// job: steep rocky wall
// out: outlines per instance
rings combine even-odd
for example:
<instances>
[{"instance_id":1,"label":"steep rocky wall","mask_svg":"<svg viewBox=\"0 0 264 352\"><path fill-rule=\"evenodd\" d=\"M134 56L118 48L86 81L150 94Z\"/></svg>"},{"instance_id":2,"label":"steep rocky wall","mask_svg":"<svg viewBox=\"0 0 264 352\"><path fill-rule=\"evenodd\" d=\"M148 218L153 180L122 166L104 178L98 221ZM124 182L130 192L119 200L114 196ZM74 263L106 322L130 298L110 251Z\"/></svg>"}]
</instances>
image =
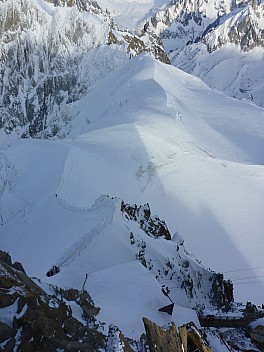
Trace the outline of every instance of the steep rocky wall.
<instances>
[{"instance_id":1,"label":"steep rocky wall","mask_svg":"<svg viewBox=\"0 0 264 352\"><path fill-rule=\"evenodd\" d=\"M98 309L95 308L91 299L87 292L81 292L72 289L66 291L59 289L54 291L54 295L48 295L34 282L26 275L21 264L17 263L13 264L10 257L7 253L0 251L0 343L6 352L17 350L24 352L47 351L56 351L60 349L72 351L88 351L92 352L102 350L105 344L105 338L96 328L94 314L98 314ZM71 309L67 302L74 302L80 306L83 311L83 319L87 319L87 325L83 325L80 321L73 317Z\"/></svg>"},{"instance_id":2,"label":"steep rocky wall","mask_svg":"<svg viewBox=\"0 0 264 352\"><path fill-rule=\"evenodd\" d=\"M151 211L148 203L143 206L138 206L136 205L132 206L123 202L121 204L121 210L128 219L138 222L143 230L150 236L155 238L162 237L168 240L171 240L171 236L169 231L164 221L160 220L158 216L151 216Z\"/></svg>"},{"instance_id":3,"label":"steep rocky wall","mask_svg":"<svg viewBox=\"0 0 264 352\"><path fill-rule=\"evenodd\" d=\"M223 46L227 43L231 43L239 46L241 50L246 52L258 47L264 48L264 30L262 21L264 14L264 3L258 4L253 2L253 4L246 7L239 12L235 12L230 18L222 18L220 23L219 19L209 27L211 28L205 32L202 38L202 42L206 43L208 52L211 52Z\"/></svg>"},{"instance_id":4,"label":"steep rocky wall","mask_svg":"<svg viewBox=\"0 0 264 352\"><path fill-rule=\"evenodd\" d=\"M52 136L57 134L63 127L69 123L70 117L67 104L80 98L86 91L90 84L100 76L104 68L91 71L85 69L90 62L85 56L87 52L107 42L108 26L102 11L100 17L96 17L91 14L82 13L76 8L55 8L48 4L41 8L33 0L7 0L0 3L0 75L2 82L0 89L0 109L1 117L0 128L4 127L7 131L18 130L24 128L24 135L39 136Z\"/></svg>"},{"instance_id":5,"label":"steep rocky wall","mask_svg":"<svg viewBox=\"0 0 264 352\"><path fill-rule=\"evenodd\" d=\"M75 117L71 112L70 103L76 101L86 94L89 88L99 79L124 64L129 58L144 52L149 52L154 54L156 58L168 63L169 61L158 36L152 32L139 34L141 37L133 35L127 31L121 31L113 22L108 12L102 10L96 1L72 0L50 0L39 2L32 0L2 0L0 4L0 77L1 81L0 90L0 128L4 128L8 132L15 131L18 135L45 138L56 136L63 137L67 134L71 126L71 120ZM115 35L119 38L114 40Z\"/></svg>"},{"instance_id":6,"label":"steep rocky wall","mask_svg":"<svg viewBox=\"0 0 264 352\"><path fill-rule=\"evenodd\" d=\"M257 0L233 1L214 1L213 6L206 1L202 0L197 1L187 0L181 0L179 1L172 1L165 10L160 11L150 19L149 24L152 27L161 35L163 39L173 38L175 41L175 49L183 47L191 43L196 43L201 41L207 44L208 51L211 52L228 43L233 43L240 46L242 51L249 51L256 47L264 47L264 31L261 19L263 18L264 10L264 4Z\"/></svg>"},{"instance_id":7,"label":"steep rocky wall","mask_svg":"<svg viewBox=\"0 0 264 352\"><path fill-rule=\"evenodd\" d=\"M180 339L177 332L175 324L173 322L168 328L164 329L160 327L146 318L143 318L144 326L145 326L146 334L150 352L172 352L170 351L178 352L182 352L181 343Z\"/></svg>"},{"instance_id":8,"label":"steep rocky wall","mask_svg":"<svg viewBox=\"0 0 264 352\"><path fill-rule=\"evenodd\" d=\"M211 292L212 302L219 308L225 309L228 311L230 308L230 304L234 301L233 286L232 282L228 280L224 280L223 275L224 274L217 273L219 274L214 273L210 279L210 280L212 284Z\"/></svg>"}]
</instances>

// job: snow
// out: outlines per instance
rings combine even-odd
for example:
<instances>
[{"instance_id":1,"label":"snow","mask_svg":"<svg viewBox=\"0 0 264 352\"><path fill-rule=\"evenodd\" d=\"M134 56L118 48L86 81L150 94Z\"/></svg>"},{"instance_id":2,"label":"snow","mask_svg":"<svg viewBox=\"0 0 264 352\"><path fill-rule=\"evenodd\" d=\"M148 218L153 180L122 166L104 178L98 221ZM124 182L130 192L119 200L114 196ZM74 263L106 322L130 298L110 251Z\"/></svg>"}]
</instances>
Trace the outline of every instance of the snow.
<instances>
[{"instance_id":1,"label":"snow","mask_svg":"<svg viewBox=\"0 0 264 352\"><path fill-rule=\"evenodd\" d=\"M15 316L17 319L20 319L25 313L28 307L27 302L23 307L20 313Z\"/></svg>"},{"instance_id":2,"label":"snow","mask_svg":"<svg viewBox=\"0 0 264 352\"><path fill-rule=\"evenodd\" d=\"M255 243L261 244L263 221L261 214L263 210L263 157L261 151L263 147L263 111L252 105L229 99L206 88L199 80L175 70L178 79L174 79L165 72L173 68L159 67L159 84L166 86L166 100L159 86L153 87L149 81L142 82L143 78L150 80L154 70L150 68L152 64L148 62L148 70L142 71L142 80L136 81L143 84L136 89L129 88L127 105L122 109L122 100L128 86L127 82L119 96L121 106L115 101L115 112L102 115L103 123L108 123L113 113L119 125L84 134L77 140L81 142L90 144L89 153L83 157L83 162L75 158L76 164L71 165L73 171L79 165L87 165L83 173L90 181L84 185L84 193L95 194L97 179L94 170L88 170L88 164L95 164L101 179L100 188L106 194L111 187L112 193L131 202L135 202L135 192L137 188L139 202L151 201L151 205L160 216L165 219L171 227L188 237L188 248L202 258L205 264L221 271L232 269L249 268L254 261L256 267L261 266L261 252L256 253ZM137 91L151 92L152 100L146 103ZM81 187L80 180L70 177L71 183L67 188ZM125 114L129 115L129 123L134 117L135 123L121 124ZM140 117L134 113L135 107L129 101L131 97L135 98L131 101L140 108ZM143 110L144 104L151 104L153 113ZM108 169L115 170L115 176L105 178ZM171 118L167 119L155 112L166 111ZM133 177L128 180L128 175L135 173L139 176L137 180ZM206 245L210 248L218 248L218 252L207 250ZM131 82L128 73L123 81ZM133 197L129 196L131 187L134 191ZM115 89L111 96L119 93ZM253 232L255 241L250 240ZM100 125L99 118L94 124ZM127 164L126 170L120 165ZM95 93L101 99L99 91ZM98 152L90 152L98 148ZM137 138L141 140L136 145ZM118 149L118 158L115 156ZM213 107L209 108L210 102Z\"/></svg>"},{"instance_id":3,"label":"snow","mask_svg":"<svg viewBox=\"0 0 264 352\"><path fill-rule=\"evenodd\" d=\"M207 331L207 339L209 343L211 349L215 352L226 352L230 351L230 349L225 342L218 334L211 329L211 331Z\"/></svg>"},{"instance_id":4,"label":"snow","mask_svg":"<svg viewBox=\"0 0 264 352\"><path fill-rule=\"evenodd\" d=\"M4 130L2 129L0 129L0 150L3 149L8 146L8 138Z\"/></svg>"},{"instance_id":5,"label":"snow","mask_svg":"<svg viewBox=\"0 0 264 352\"><path fill-rule=\"evenodd\" d=\"M264 325L264 318L261 318L256 320L250 324L250 327L254 329L255 328L258 326L260 326Z\"/></svg>"},{"instance_id":6,"label":"snow","mask_svg":"<svg viewBox=\"0 0 264 352\"><path fill-rule=\"evenodd\" d=\"M72 316L80 322L85 326L87 325L87 323L83 318L83 311L81 307L75 302L71 301L67 302L67 304L71 309L71 312Z\"/></svg>"},{"instance_id":7,"label":"snow","mask_svg":"<svg viewBox=\"0 0 264 352\"><path fill-rule=\"evenodd\" d=\"M264 133L264 110L250 103L231 99L207 87L202 81L175 68L157 62L151 56L143 55L130 61L117 72L100 81L85 97L71 106L76 113L71 134L65 140L11 140L8 148L1 149L1 156L13 166L18 179L8 190L8 199L20 199L26 206L25 211L16 212L17 203L9 201L7 209L14 216L8 217L0 228L0 247L10 253L14 259L22 262L28 274L63 287L75 287L81 290L87 273L88 278L85 286L100 309L99 320L115 324L129 337L138 337L143 332L142 319L143 315L163 326L172 320L178 326L192 319L198 325L196 313L188 308L188 302L179 288L174 289L173 297L178 300L172 317L157 311L161 307L170 303L161 291L161 287L153 275L135 259L135 249L127 242L129 234L120 219L115 216L119 202L104 197L93 203L102 194L119 197L129 204L149 204L152 212L165 220L172 234L177 231L180 235L167 245L165 240L145 239L149 250L148 255L166 259L183 239L187 249L199 258L205 266L221 272L226 271L251 268L250 276L255 278L250 284L237 280L235 286L235 299L262 304L264 286L256 268L261 267L263 260L264 196L263 167ZM61 272L47 279L46 274L54 265L60 265ZM6 205L5 194L1 199Z\"/></svg>"},{"instance_id":8,"label":"snow","mask_svg":"<svg viewBox=\"0 0 264 352\"><path fill-rule=\"evenodd\" d=\"M98 319L109 324L113 324L119 327L124 334L133 338L139 339L143 329L144 331L142 317L146 317L161 326L166 325L173 320L178 327L193 320L198 327L199 323L195 311L182 307L175 306L171 317L166 313L159 312L158 309L171 303L162 293L158 284L153 275L138 262L134 261L117 267L111 268L89 275L86 288L95 299L95 305L101 307L101 311L99 312Z\"/></svg>"},{"instance_id":9,"label":"snow","mask_svg":"<svg viewBox=\"0 0 264 352\"><path fill-rule=\"evenodd\" d=\"M142 30L146 19L152 15L159 10L165 7L171 1L165 0L128 0L130 1L122 0L99 0L98 3L102 9L110 11L111 15L116 23L120 28L127 29L133 32L137 31Z\"/></svg>"},{"instance_id":10,"label":"snow","mask_svg":"<svg viewBox=\"0 0 264 352\"><path fill-rule=\"evenodd\" d=\"M48 15L53 16L54 14L54 10L55 12L54 6L52 6L43 0L34 0L34 2L41 10L45 11Z\"/></svg>"},{"instance_id":11,"label":"snow","mask_svg":"<svg viewBox=\"0 0 264 352\"><path fill-rule=\"evenodd\" d=\"M167 35L168 39L163 39L164 46L169 55L172 64L181 69L200 78L209 86L223 92L227 95L234 98L251 100L256 104L262 107L264 106L263 95L264 90L262 69L263 65L263 48L256 38L255 43L251 43L252 47L256 44L258 46L246 51L241 49L240 45L231 44L229 36L232 29L237 27L237 23L242 20L247 21L247 15L252 21L257 37L263 28L262 17L258 19L255 14L248 15L248 7L242 9L236 9L232 13L222 17L219 25L205 35L203 42L193 43L187 46L184 37L175 39ZM167 30L172 36L175 31L176 22ZM190 27L184 29L188 36L190 36ZM196 29L196 36L201 35L198 28ZM207 51L210 47L210 53Z\"/></svg>"},{"instance_id":12,"label":"snow","mask_svg":"<svg viewBox=\"0 0 264 352\"><path fill-rule=\"evenodd\" d=\"M5 323L6 324L10 327L13 328L13 319L17 312L18 308L18 300L17 300L11 305L0 309L1 317L1 322Z\"/></svg>"}]
</instances>

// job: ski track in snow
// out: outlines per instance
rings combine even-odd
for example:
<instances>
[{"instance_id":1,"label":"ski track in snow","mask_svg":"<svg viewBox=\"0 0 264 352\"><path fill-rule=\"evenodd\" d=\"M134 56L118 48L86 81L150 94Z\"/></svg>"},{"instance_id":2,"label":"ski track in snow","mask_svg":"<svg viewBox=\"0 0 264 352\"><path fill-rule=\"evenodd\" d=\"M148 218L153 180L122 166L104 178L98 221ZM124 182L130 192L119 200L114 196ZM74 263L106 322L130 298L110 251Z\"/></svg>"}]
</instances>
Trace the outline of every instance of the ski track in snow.
<instances>
[{"instance_id":1,"label":"ski track in snow","mask_svg":"<svg viewBox=\"0 0 264 352\"><path fill-rule=\"evenodd\" d=\"M76 257L81 255L81 252L85 251L87 247L93 245L94 247L96 241L98 241L100 237L104 235L107 229L107 227L111 225L111 223L115 209L114 208L110 208L102 222L92 228L89 232L78 237L78 238L55 264L58 267L67 267ZM72 206L70 210L76 210ZM81 209L77 208L77 212ZM87 211L87 209L84 210Z\"/></svg>"}]
</instances>

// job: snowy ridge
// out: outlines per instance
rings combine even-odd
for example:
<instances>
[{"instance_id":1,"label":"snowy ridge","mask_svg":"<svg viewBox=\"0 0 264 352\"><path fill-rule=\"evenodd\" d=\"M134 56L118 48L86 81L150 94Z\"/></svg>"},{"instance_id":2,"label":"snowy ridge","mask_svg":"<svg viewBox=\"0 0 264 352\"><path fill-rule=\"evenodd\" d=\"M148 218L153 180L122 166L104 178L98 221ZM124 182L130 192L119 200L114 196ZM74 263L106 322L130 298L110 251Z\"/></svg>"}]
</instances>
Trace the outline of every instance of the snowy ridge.
<instances>
[{"instance_id":1,"label":"snowy ridge","mask_svg":"<svg viewBox=\"0 0 264 352\"><path fill-rule=\"evenodd\" d=\"M251 301L259 305L263 304L264 198L264 130L263 23L264 9L263 1L217 0L213 1L121 0L5 0L0 3L0 73L2 80L0 91L0 247L22 263L30 276L37 277L47 291L54 285L67 290L70 298L74 290L78 301L88 291L98 308L98 326L92 323L78 304L71 301L61 312L79 320L78 327L89 324L109 336L106 351L127 350L120 331L132 339L136 352L146 352L140 338L144 330L142 318L146 317L160 326L166 326L173 322L177 327L191 321L199 327L198 313L204 319L207 314L230 317L238 322L242 316L240 301ZM206 335L214 352L231 350L226 342L237 339L249 349L253 346L240 331L225 331L225 342L214 330ZM23 307L14 301L3 315L12 331L12 315L23 322L31 307L29 302ZM16 346L26 333L17 328L14 337ZM171 316L160 309L174 302ZM174 66L163 64L169 62L164 46ZM50 309L60 305L50 302Z\"/></svg>"},{"instance_id":2,"label":"snowy ridge","mask_svg":"<svg viewBox=\"0 0 264 352\"><path fill-rule=\"evenodd\" d=\"M133 206L126 205L118 199L101 196L87 214L88 219L94 216L93 212L100 212L102 221L88 233L73 243L70 251L66 251L56 264L60 271L50 279L54 282L67 287L72 281L70 273L75 275L75 285L81 288L82 283L87 290L91 290L96 303L102 307L99 318L110 324L112 320L126 333L131 333L120 319L119 313L112 313L109 317L105 306L116 306L115 301L127 299L123 289L118 294L113 285L118 279L118 286L125 285L127 290L135 291L133 280L129 281L128 268L133 271L137 281L144 271L149 273L147 281L154 287L149 291L148 284L141 283L137 290L137 296L141 290L159 298L162 288L178 306L187 307L214 307L232 303L233 296L227 297L220 282L216 284L223 296L218 302L212 287L215 274L204 269L198 261L185 250L182 239L176 234L176 241L165 240L158 232L154 238L145 229L144 222L150 220L149 207L147 212L142 212L140 219L132 220L127 217L127 211L133 209ZM127 300L126 305L119 308L122 316L133 309L136 299L131 297L131 301ZM134 328L138 331L142 325L142 313L136 311L133 319L135 324ZM102 280L105 288L102 292L94 282L105 275L109 275L109 281ZM97 298L103 294L104 302ZM156 222L161 221L156 217ZM115 292L114 297L111 292ZM99 289L98 294L95 290Z\"/></svg>"}]
</instances>

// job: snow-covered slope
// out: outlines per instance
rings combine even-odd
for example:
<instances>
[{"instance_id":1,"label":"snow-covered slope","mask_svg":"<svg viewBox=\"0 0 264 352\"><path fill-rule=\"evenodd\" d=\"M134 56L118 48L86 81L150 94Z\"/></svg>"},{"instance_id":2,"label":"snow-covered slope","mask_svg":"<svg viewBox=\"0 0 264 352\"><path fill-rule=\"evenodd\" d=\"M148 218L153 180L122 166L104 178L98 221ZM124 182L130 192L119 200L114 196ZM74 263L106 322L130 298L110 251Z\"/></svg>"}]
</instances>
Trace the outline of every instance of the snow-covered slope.
<instances>
[{"instance_id":1,"label":"snow-covered slope","mask_svg":"<svg viewBox=\"0 0 264 352\"><path fill-rule=\"evenodd\" d=\"M262 214L263 204L263 184L262 180L263 164L263 110L250 104L238 102L210 90L202 82L171 67L160 65L150 58L144 57L125 69L117 79L109 78L108 85L104 82L88 96L85 104L94 104L96 121L89 117L91 124L83 129L91 132L76 139L82 147L88 142L92 149L79 160L80 154L71 156L68 167L73 170L81 163L85 180L70 176L70 183L63 179L62 190L72 188L83 198L83 190L95 198L99 172L100 188L103 193L114 194L130 202L150 202L156 213L166 220L170 227L179 231L188 237L190 248L209 266L215 265L218 270L226 270L261 266L261 251L257 255L255 243L261 243L263 220ZM209 242L218 248L217 254L206 248ZM118 126L94 130L112 123L113 116ZM86 112L80 112L79 119L85 121L87 117ZM98 109L98 101L105 101ZM96 164L95 169L90 169L90 164ZM250 239L254 232L254 242ZM192 215L195 220L190 222ZM69 198L70 203L75 201ZM86 177L90 180L87 184ZM234 258L233 251L237 254Z\"/></svg>"},{"instance_id":2,"label":"snow-covered slope","mask_svg":"<svg viewBox=\"0 0 264 352\"><path fill-rule=\"evenodd\" d=\"M171 59L172 63L179 68L200 78L211 87L219 91L223 91L226 95L239 99L252 101L262 108L264 104L263 97L264 88L263 83L263 74L262 70L263 64L263 49L257 48L247 53L239 51L241 49L233 44L228 44L209 54L204 44L194 44L187 47L178 54L172 54Z\"/></svg>"},{"instance_id":3,"label":"snow-covered slope","mask_svg":"<svg viewBox=\"0 0 264 352\"><path fill-rule=\"evenodd\" d=\"M138 264L133 262L135 255L133 248L123 244L121 237L116 247L112 247L105 227L112 215L111 209L90 213L90 208L101 193L117 196L129 203L150 204L153 213L165 220L171 233L178 231L185 240L187 248L209 267L219 272L252 268L246 276L253 278L252 282L235 280L235 299L240 300L251 300L261 304L263 293L263 284L255 268L262 267L264 187L263 178L264 114L262 109L246 102L240 102L211 90L200 80L173 67L159 63L149 56L142 56L130 61L124 68L100 82L89 94L72 107L76 114L71 136L64 141L10 140L9 147L4 139L1 148L2 169L1 177L5 190L1 194L1 212L2 220L0 247L10 252L12 256L23 263L29 275L43 278L52 265L62 265L65 252L69 258L75 241L74 259L80 248L87 247L89 236L96 247L78 269L68 261L68 268L64 275L58 276L58 284L80 286L84 281L86 273L103 269L110 272L112 265L127 264L134 271ZM96 299L100 295L96 289L97 276L89 275ZM103 230L108 245L100 246L102 238L95 235ZM12 199L20 199L20 208L14 207Z\"/></svg>"},{"instance_id":4,"label":"snow-covered slope","mask_svg":"<svg viewBox=\"0 0 264 352\"><path fill-rule=\"evenodd\" d=\"M58 253L49 264L51 268L56 267L60 271L48 280L62 287L73 286L81 290L83 288L90 292L101 309L98 319L109 324L114 323L127 335L138 340L143 330L142 316L146 316L161 325L174 321L178 326L192 320L199 325L195 312L189 311L188 308L201 306L212 307L228 307L233 300L232 291L232 286L227 283L223 284L217 275L204 269L184 248L182 239L177 234L171 239L165 224L157 217L152 216L148 205L140 207L127 205L119 199L106 196L100 196L92 207L86 210L85 217L88 225L86 229L74 236L67 236L70 244L64 251L56 249ZM162 294L162 288L170 291L170 297L177 306L172 317L159 313L158 309L171 303L169 299ZM91 227L92 222L96 224Z\"/></svg>"}]
</instances>

